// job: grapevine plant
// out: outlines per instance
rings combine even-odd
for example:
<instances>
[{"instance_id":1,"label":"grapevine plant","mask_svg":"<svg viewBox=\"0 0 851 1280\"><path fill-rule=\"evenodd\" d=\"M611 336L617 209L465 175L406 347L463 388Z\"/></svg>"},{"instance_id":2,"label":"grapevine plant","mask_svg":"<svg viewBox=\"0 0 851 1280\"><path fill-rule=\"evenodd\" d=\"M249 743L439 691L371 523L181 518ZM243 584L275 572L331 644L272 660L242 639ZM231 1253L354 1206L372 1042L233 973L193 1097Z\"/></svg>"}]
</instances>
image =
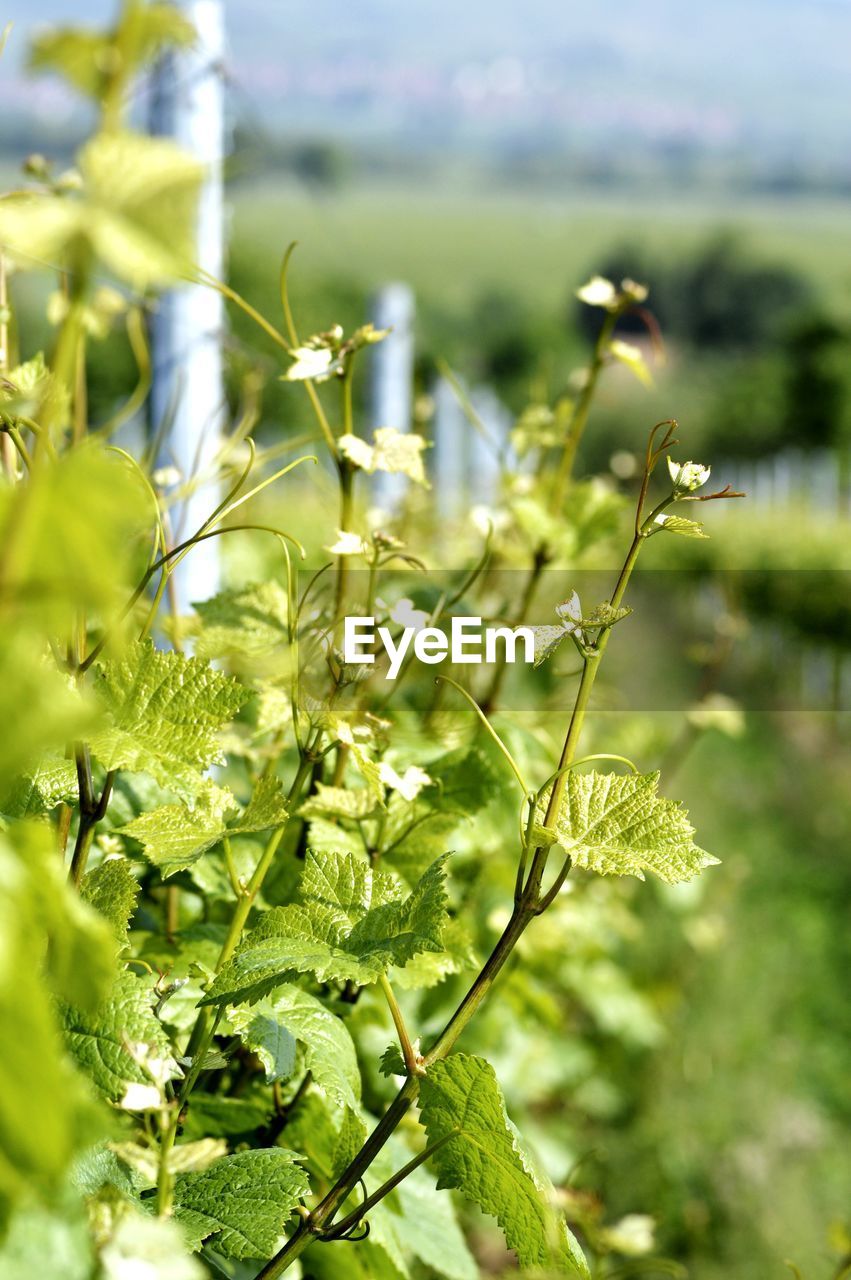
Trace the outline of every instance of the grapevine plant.
<instances>
[{"instance_id":1,"label":"grapevine plant","mask_svg":"<svg viewBox=\"0 0 851 1280\"><path fill-rule=\"evenodd\" d=\"M129 2L111 32L59 31L39 38L32 62L62 73L99 106L99 126L68 173L33 157L26 184L0 201L0 413L3 472L0 507L2 873L0 983L4 1051L0 1074L0 1214L5 1274L124 1277L412 1276L466 1280L479 1274L458 1216L471 1203L495 1219L520 1268L529 1274L610 1275L608 1258L631 1250L592 1215L571 1215L510 1120L494 1066L469 1048L476 1021L551 921L563 950L567 877L592 889L600 876L689 880L715 860L699 847L683 807L659 793L659 776L619 754L583 747L591 699L613 632L628 632L630 578L646 542L660 535L706 536L683 506L735 495L706 492L709 468L673 461L675 423L654 426L641 462L622 562L606 601L538 601L548 567L566 569L619 536L621 499L574 468L599 381L618 362L647 377L639 350L616 338L618 319L645 304L643 286L592 279L579 296L604 315L597 342L575 393L521 414L511 439L516 459L466 572L438 573L430 551L425 438L358 421L355 375L383 334L369 327L300 339L287 295L288 251L281 276L282 324L189 264L199 168L172 144L130 131L125 111L131 84L150 58L192 39L191 29L166 4ZM121 427L144 409L150 378L146 327L159 290L186 278L221 292L274 342L281 374L315 411L316 440L302 456L285 435L253 441L260 412L256 380L247 379L212 476L175 476L152 444L134 453L119 443ZM340 627L346 613L373 614L394 627L411 601L392 603L395 574L423 585L421 619L434 626L459 610L533 626L537 665L574 650L579 669L554 679L546 735L522 734L501 711L505 663L466 683L408 661L391 687L378 662L356 667L341 660ZM174 614L171 575L211 538L276 557L259 583L237 579L187 619ZM139 384L109 420L91 420L88 372L118 328L135 358ZM54 276L46 310L55 330L42 356L19 329L10 277ZM326 528L307 551L279 517L302 502L315 512L323 475L335 477L337 500L320 504ZM370 474L405 475L412 499L380 524L367 507ZM218 491L198 529L175 531L176 504L203 483ZM499 600L499 569L522 577L515 608ZM495 936L480 907L495 892L506 904ZM560 721L561 747L551 754L550 728ZM531 625L537 607L555 620Z\"/></svg>"}]
</instances>

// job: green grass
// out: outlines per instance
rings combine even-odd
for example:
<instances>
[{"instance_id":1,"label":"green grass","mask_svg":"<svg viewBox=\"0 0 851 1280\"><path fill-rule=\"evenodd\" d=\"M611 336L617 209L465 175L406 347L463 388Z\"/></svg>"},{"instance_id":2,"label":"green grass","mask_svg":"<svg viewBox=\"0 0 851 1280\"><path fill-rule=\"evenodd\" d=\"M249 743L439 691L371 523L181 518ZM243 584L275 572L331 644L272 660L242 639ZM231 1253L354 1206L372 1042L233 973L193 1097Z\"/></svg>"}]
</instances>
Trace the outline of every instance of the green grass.
<instances>
[{"instance_id":1,"label":"green grass","mask_svg":"<svg viewBox=\"0 0 851 1280\"><path fill-rule=\"evenodd\" d=\"M833 306L846 308L851 291L851 259L847 252L847 209L840 201L802 200L664 198L654 201L628 194L576 193L562 197L534 192L515 193L485 185L478 190L449 191L439 182L416 189L411 187L353 184L333 194L317 198L294 186L270 182L234 192L234 243L270 255L270 272L288 241L298 240L300 245L293 278L295 300L308 297L312 278L340 276L363 288L394 279L406 280L421 294L453 311L487 288L499 287L520 294L548 312L563 306L569 291L611 247L629 240L669 254L681 253L720 227L736 228L756 256L802 270Z\"/></svg>"}]
</instances>

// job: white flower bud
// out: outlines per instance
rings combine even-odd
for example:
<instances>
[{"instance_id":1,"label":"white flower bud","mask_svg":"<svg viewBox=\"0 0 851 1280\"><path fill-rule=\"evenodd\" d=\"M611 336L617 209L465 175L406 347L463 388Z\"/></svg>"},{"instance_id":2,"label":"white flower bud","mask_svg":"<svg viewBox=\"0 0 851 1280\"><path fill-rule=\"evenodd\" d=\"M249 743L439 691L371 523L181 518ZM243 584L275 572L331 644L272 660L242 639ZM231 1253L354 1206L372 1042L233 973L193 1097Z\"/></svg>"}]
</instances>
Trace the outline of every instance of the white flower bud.
<instances>
[{"instance_id":1,"label":"white flower bud","mask_svg":"<svg viewBox=\"0 0 851 1280\"><path fill-rule=\"evenodd\" d=\"M679 465L668 456L667 462L670 475L676 492L691 492L703 486L709 478L711 471L710 467L690 461Z\"/></svg>"}]
</instances>

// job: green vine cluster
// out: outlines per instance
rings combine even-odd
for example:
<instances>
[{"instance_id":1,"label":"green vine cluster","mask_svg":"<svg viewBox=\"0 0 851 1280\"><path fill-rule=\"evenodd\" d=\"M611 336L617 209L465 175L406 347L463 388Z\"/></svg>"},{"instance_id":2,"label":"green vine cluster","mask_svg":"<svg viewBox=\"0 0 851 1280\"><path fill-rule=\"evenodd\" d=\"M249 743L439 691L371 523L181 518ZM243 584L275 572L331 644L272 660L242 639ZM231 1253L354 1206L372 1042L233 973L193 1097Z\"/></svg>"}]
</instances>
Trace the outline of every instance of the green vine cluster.
<instances>
[{"instance_id":1,"label":"green vine cluster","mask_svg":"<svg viewBox=\"0 0 851 1280\"><path fill-rule=\"evenodd\" d=\"M682 505L738 495L705 492L709 468L671 461L675 423L654 426L645 451L621 568L604 603L548 601L557 621L534 627L538 665L573 645L580 670L557 680L558 749L550 757L523 744L499 712L507 672L502 665L473 690L408 662L389 694L379 667L354 669L340 660L339 633L346 612L378 613L394 626L393 573L421 574L433 555L421 500L380 527L367 518L368 475L404 474L413 495L427 483L425 438L358 423L353 378L381 331L299 336L286 292L291 249L281 269L282 327L191 265L193 208L202 174L174 145L130 132L124 110L133 76L158 53L192 39L185 22L167 4L128 2L111 32L59 31L36 44L33 63L59 71L100 106L100 126L67 174L34 157L27 185L0 200L0 417L4 476L0 496L2 874L0 1000L6 1037L0 1076L0 1208L8 1273L122 1278L135 1273L177 1280L213 1275L270 1280L281 1275L472 1278L479 1273L458 1213L470 1201L495 1220L520 1267L529 1274L603 1276L624 1242L592 1220L572 1220L510 1120L494 1066L463 1043L469 1027L545 913L558 923L568 876L690 879L715 860L698 846L684 809L658 793L659 775L615 753L579 754L593 692L615 627L627 633L629 580L646 541L661 534L706 536ZM217 459L222 498L197 530L175 542L169 516L198 477L172 475L115 444L116 432L145 405L150 379L146 326L158 290L185 278L217 290L254 320L280 351L280 377L301 387L316 413L316 441L294 459L288 438L257 444L258 390L250 380ZM533 406L517 420L512 445L525 459L522 480L506 471L503 496L468 570L430 595L422 617L434 626L459 604L492 614L495 572L507 566L524 577L517 607L494 611L515 626L528 624L549 566L573 569L586 549L618 537L620 500L574 470L599 383L614 364L648 378L640 350L617 338L618 319L645 303L644 286L593 279L578 295L605 316L577 395ZM201 540L274 547L279 572L255 585L238 580L188 619L173 616L168 584ZM90 421L86 372L105 335L123 326L138 369L138 386L108 422ZM11 273L33 270L56 277L47 311L56 331L48 356L32 352L8 301ZM337 478L338 510L311 552L279 521L279 511L313 499L325 467ZM485 873L508 887L501 927L483 954L477 892ZM499 808L498 845L484 835L493 803Z\"/></svg>"}]
</instances>

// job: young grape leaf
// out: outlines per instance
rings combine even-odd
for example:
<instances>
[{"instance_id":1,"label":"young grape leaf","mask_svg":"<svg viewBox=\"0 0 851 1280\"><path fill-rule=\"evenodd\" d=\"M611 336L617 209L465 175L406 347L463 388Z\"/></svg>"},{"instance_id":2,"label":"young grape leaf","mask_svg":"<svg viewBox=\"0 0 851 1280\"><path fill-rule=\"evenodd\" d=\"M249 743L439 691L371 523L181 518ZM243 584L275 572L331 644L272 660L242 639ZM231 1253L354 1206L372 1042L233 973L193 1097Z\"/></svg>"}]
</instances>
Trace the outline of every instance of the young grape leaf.
<instances>
[{"instance_id":1,"label":"young grape leaf","mask_svg":"<svg viewBox=\"0 0 851 1280\"><path fill-rule=\"evenodd\" d=\"M610 628L631 614L632 610L628 607L614 608L606 601L594 606L588 615L584 617L578 593L574 591L569 599L556 607L555 611L559 618L561 625L541 625L532 627L535 653L534 666L538 667L556 652L565 639L572 636L582 644L592 641L593 637L586 635L590 631L598 631L604 627Z\"/></svg>"},{"instance_id":2,"label":"young grape leaf","mask_svg":"<svg viewBox=\"0 0 851 1280\"><path fill-rule=\"evenodd\" d=\"M220 842L227 829L224 815L234 803L231 794L219 788L209 788L193 807L180 803L165 805L143 813L119 830L120 834L128 836L142 844L146 856L160 871L164 878L190 866L206 852Z\"/></svg>"},{"instance_id":3,"label":"young grape leaf","mask_svg":"<svg viewBox=\"0 0 851 1280\"><path fill-rule=\"evenodd\" d=\"M334 1180L338 1179L363 1146L367 1137L367 1127L359 1111L347 1106L345 1110L342 1123L334 1145L332 1160L332 1171Z\"/></svg>"},{"instance_id":4,"label":"young grape leaf","mask_svg":"<svg viewBox=\"0 0 851 1280\"><path fill-rule=\"evenodd\" d=\"M311 1071L314 1081L339 1103L353 1109L358 1106L360 1095L360 1073L353 1043L344 1022L312 995L296 986L286 985L250 1008L242 1007L231 1010L230 1021L246 1045L257 1053L265 1069L267 1081L290 1078L294 1066L296 1041L303 1045L305 1066Z\"/></svg>"},{"instance_id":5,"label":"young grape leaf","mask_svg":"<svg viewBox=\"0 0 851 1280\"><path fill-rule=\"evenodd\" d=\"M551 624L544 624L531 627L534 639L534 668L539 667L556 652L571 633L567 628Z\"/></svg>"},{"instance_id":6,"label":"young grape leaf","mask_svg":"<svg viewBox=\"0 0 851 1280\"><path fill-rule=\"evenodd\" d=\"M276 1147L245 1151L220 1159L204 1172L179 1174L174 1181L174 1216L198 1243L215 1235L215 1247L227 1257L242 1259L268 1258L273 1252L294 1209L310 1190L307 1176L290 1151Z\"/></svg>"},{"instance_id":7,"label":"young grape leaf","mask_svg":"<svg viewBox=\"0 0 851 1280\"><path fill-rule=\"evenodd\" d=\"M318 783L315 792L302 805L299 811L302 816L311 818L338 817L355 821L363 820L375 813L380 807L381 801L372 789L364 787L354 788L341 788Z\"/></svg>"},{"instance_id":8,"label":"young grape leaf","mask_svg":"<svg viewBox=\"0 0 851 1280\"><path fill-rule=\"evenodd\" d=\"M506 1114L504 1100L492 1067L483 1059L461 1053L432 1065L420 1084L421 1117L430 1144L445 1140L432 1157L439 1171L438 1188L457 1188L498 1220L510 1248L514 1249L521 1267L564 1268L589 1280L591 1276L581 1250L564 1222L548 1202L546 1186L519 1145L517 1132Z\"/></svg>"},{"instance_id":9,"label":"young grape leaf","mask_svg":"<svg viewBox=\"0 0 851 1280\"><path fill-rule=\"evenodd\" d=\"M338 443L341 452L355 466L371 474L377 471L404 475L427 488L430 487L424 471L422 453L429 446L422 436L409 432L401 432L394 428L380 427L374 431L371 445L360 437L349 434L340 437Z\"/></svg>"},{"instance_id":10,"label":"young grape leaf","mask_svg":"<svg viewBox=\"0 0 851 1280\"><path fill-rule=\"evenodd\" d=\"M458 918L450 918L445 925L441 937L442 948L440 952L422 952L413 958L394 975L394 985L403 990L425 990L435 986L448 976L476 967L477 961L470 934L466 926Z\"/></svg>"},{"instance_id":11,"label":"young grape leaf","mask_svg":"<svg viewBox=\"0 0 851 1280\"><path fill-rule=\"evenodd\" d=\"M0 214L0 236L14 254L22 256L26 266L34 260L53 260L73 244L85 246L119 277L140 290L170 282L188 271L193 256L195 211L203 170L190 154L168 139L148 137L130 132L107 131L90 138L77 157L83 184L81 192L61 196L29 193L4 201Z\"/></svg>"},{"instance_id":12,"label":"young grape leaf","mask_svg":"<svg viewBox=\"0 0 851 1280\"><path fill-rule=\"evenodd\" d=\"M107 93L118 46L123 65L128 70L134 70L158 56L168 47L189 46L196 40L196 32L185 16L173 5L154 0L144 5L135 5L123 11L116 32L74 27L50 27L35 36L30 49L29 68L37 72L48 70L61 74L75 88L101 102Z\"/></svg>"},{"instance_id":13,"label":"young grape leaf","mask_svg":"<svg viewBox=\"0 0 851 1280\"><path fill-rule=\"evenodd\" d=\"M653 379L641 349L633 344L615 338L609 344L608 350L612 357L628 368L645 387L653 387Z\"/></svg>"},{"instance_id":14,"label":"young grape leaf","mask_svg":"<svg viewBox=\"0 0 851 1280\"><path fill-rule=\"evenodd\" d=\"M208 785L203 795L193 807L181 803L163 806L142 814L119 830L121 834L130 836L141 843L149 860L157 866L164 879L192 865L225 837L253 834L285 823L287 812L280 781L270 776L263 776L259 781L248 805L240 816L228 822L225 815L237 805L232 795L223 789Z\"/></svg>"},{"instance_id":15,"label":"young grape leaf","mask_svg":"<svg viewBox=\"0 0 851 1280\"><path fill-rule=\"evenodd\" d=\"M123 943L136 902L140 886L126 860L122 858L110 858L86 874L82 882L80 892L82 899L87 902L107 920L119 941Z\"/></svg>"},{"instance_id":16,"label":"young grape leaf","mask_svg":"<svg viewBox=\"0 0 851 1280\"><path fill-rule=\"evenodd\" d=\"M47 814L62 802L76 803L78 792L76 766L73 760L58 756L44 755L36 766L16 780L9 792L0 805L0 811L11 817L21 818Z\"/></svg>"},{"instance_id":17,"label":"young grape leaf","mask_svg":"<svg viewBox=\"0 0 851 1280\"><path fill-rule=\"evenodd\" d=\"M151 1071L165 1079L177 1078L180 1073L163 1027L154 1015L152 1005L153 991L149 980L138 977L130 971L123 971L119 975L110 994L91 1015L67 1005L61 1009L66 1040L73 1058L102 1094L114 1102L122 1102L131 1084L152 1085Z\"/></svg>"},{"instance_id":18,"label":"young grape leaf","mask_svg":"<svg viewBox=\"0 0 851 1280\"><path fill-rule=\"evenodd\" d=\"M3 1029L3 1052L0 1056L0 1222L4 1222L16 1201L32 1202L34 1197L55 1194L78 1147L101 1137L101 1123L84 1080L74 1071L64 1048L56 1017L53 993L75 988L55 966L48 941L51 935L59 940L64 931L80 932L79 946L64 946L67 957L76 954L83 965L83 983L97 977L86 955L100 952L98 941L85 926L90 916L103 936L103 951L109 970L113 966L114 948L107 928L75 897L57 854L47 825L19 824L0 834L0 939L0 1025ZM81 919L69 909L75 900Z\"/></svg>"},{"instance_id":19,"label":"young grape leaf","mask_svg":"<svg viewBox=\"0 0 851 1280\"><path fill-rule=\"evenodd\" d=\"M576 866L607 875L633 875L641 879L648 870L669 884L691 879L707 866L717 864L717 860L696 845L693 840L694 832L685 810L678 804L657 795L659 773L619 775L570 771L567 776L564 798L555 825L559 842ZM548 797L545 793L540 813L542 821Z\"/></svg>"},{"instance_id":20,"label":"young grape leaf","mask_svg":"<svg viewBox=\"0 0 851 1280\"><path fill-rule=\"evenodd\" d=\"M469 816L489 803L492 798L497 775L487 757L478 749L462 748L454 749L428 763L428 773L433 782L423 794L427 797L432 808Z\"/></svg>"},{"instance_id":21,"label":"young grape leaf","mask_svg":"<svg viewBox=\"0 0 851 1280\"><path fill-rule=\"evenodd\" d=\"M431 866L406 898L400 884L388 874L373 871L367 862L350 854L341 855L308 853L300 890L301 904L275 908L265 914L215 980L202 1004L240 1003L257 999L298 973L313 972L320 981L354 981L364 986L374 981L392 965L402 966L421 951L441 951L441 934L447 918L444 869L445 855Z\"/></svg>"},{"instance_id":22,"label":"young grape leaf","mask_svg":"<svg viewBox=\"0 0 851 1280\"><path fill-rule=\"evenodd\" d=\"M274 579L260 584L222 592L210 599L193 605L200 623L195 634L194 652L199 658L210 659L232 656L249 659L261 659L278 654L289 644L288 602L286 591Z\"/></svg>"},{"instance_id":23,"label":"young grape leaf","mask_svg":"<svg viewBox=\"0 0 851 1280\"><path fill-rule=\"evenodd\" d=\"M34 418L40 422L46 420L56 427L67 426L70 406L70 395L68 389L59 377L50 370L45 361L43 353L39 354L4 375L4 385L0 391L0 421L13 425L18 417Z\"/></svg>"},{"instance_id":24,"label":"young grape leaf","mask_svg":"<svg viewBox=\"0 0 851 1280\"><path fill-rule=\"evenodd\" d=\"M439 1191L432 1176L424 1169L419 1169L400 1184L396 1193L399 1210L399 1230L404 1244L424 1265L450 1280L478 1280L479 1270L457 1221L451 1197Z\"/></svg>"},{"instance_id":25,"label":"young grape leaf","mask_svg":"<svg viewBox=\"0 0 851 1280\"><path fill-rule=\"evenodd\" d=\"M103 663L98 673L97 689L110 722L94 735L91 744L93 753L106 769L123 769L150 773L160 784L196 794L205 789L202 771L222 757L217 735L222 726L232 719L250 695L237 681L198 659L155 649L151 641L134 642L121 656Z\"/></svg>"},{"instance_id":26,"label":"young grape leaf","mask_svg":"<svg viewBox=\"0 0 851 1280\"><path fill-rule=\"evenodd\" d=\"M280 780L272 775L262 775L256 785L248 804L240 817L229 825L230 833L236 835L257 833L281 825L287 818L287 809Z\"/></svg>"},{"instance_id":27,"label":"young grape leaf","mask_svg":"<svg viewBox=\"0 0 851 1280\"><path fill-rule=\"evenodd\" d=\"M379 1062L379 1071L381 1075L386 1077L397 1076L406 1076L407 1070L400 1050L397 1044L391 1044L383 1053Z\"/></svg>"},{"instance_id":28,"label":"young grape leaf","mask_svg":"<svg viewBox=\"0 0 851 1280\"><path fill-rule=\"evenodd\" d=\"M381 777L379 764L372 758L369 747L369 741L372 735L369 727L361 724L353 724L333 714L328 714L324 720L330 735L347 749L350 758L379 803L383 803L385 790Z\"/></svg>"},{"instance_id":29,"label":"young grape leaf","mask_svg":"<svg viewBox=\"0 0 851 1280\"><path fill-rule=\"evenodd\" d=\"M186 1115L183 1127L184 1138L191 1139L225 1136L231 1139L232 1144L256 1140L256 1131L268 1124L273 1113L273 1104L270 1093L267 1089L264 1097L254 1096L249 1098L221 1096L196 1091Z\"/></svg>"},{"instance_id":30,"label":"young grape leaf","mask_svg":"<svg viewBox=\"0 0 851 1280\"><path fill-rule=\"evenodd\" d=\"M668 514L663 512L657 515L654 522L656 527L651 529L652 534L665 531L696 539L708 539L709 535L705 531L703 524L681 516Z\"/></svg>"}]
</instances>

